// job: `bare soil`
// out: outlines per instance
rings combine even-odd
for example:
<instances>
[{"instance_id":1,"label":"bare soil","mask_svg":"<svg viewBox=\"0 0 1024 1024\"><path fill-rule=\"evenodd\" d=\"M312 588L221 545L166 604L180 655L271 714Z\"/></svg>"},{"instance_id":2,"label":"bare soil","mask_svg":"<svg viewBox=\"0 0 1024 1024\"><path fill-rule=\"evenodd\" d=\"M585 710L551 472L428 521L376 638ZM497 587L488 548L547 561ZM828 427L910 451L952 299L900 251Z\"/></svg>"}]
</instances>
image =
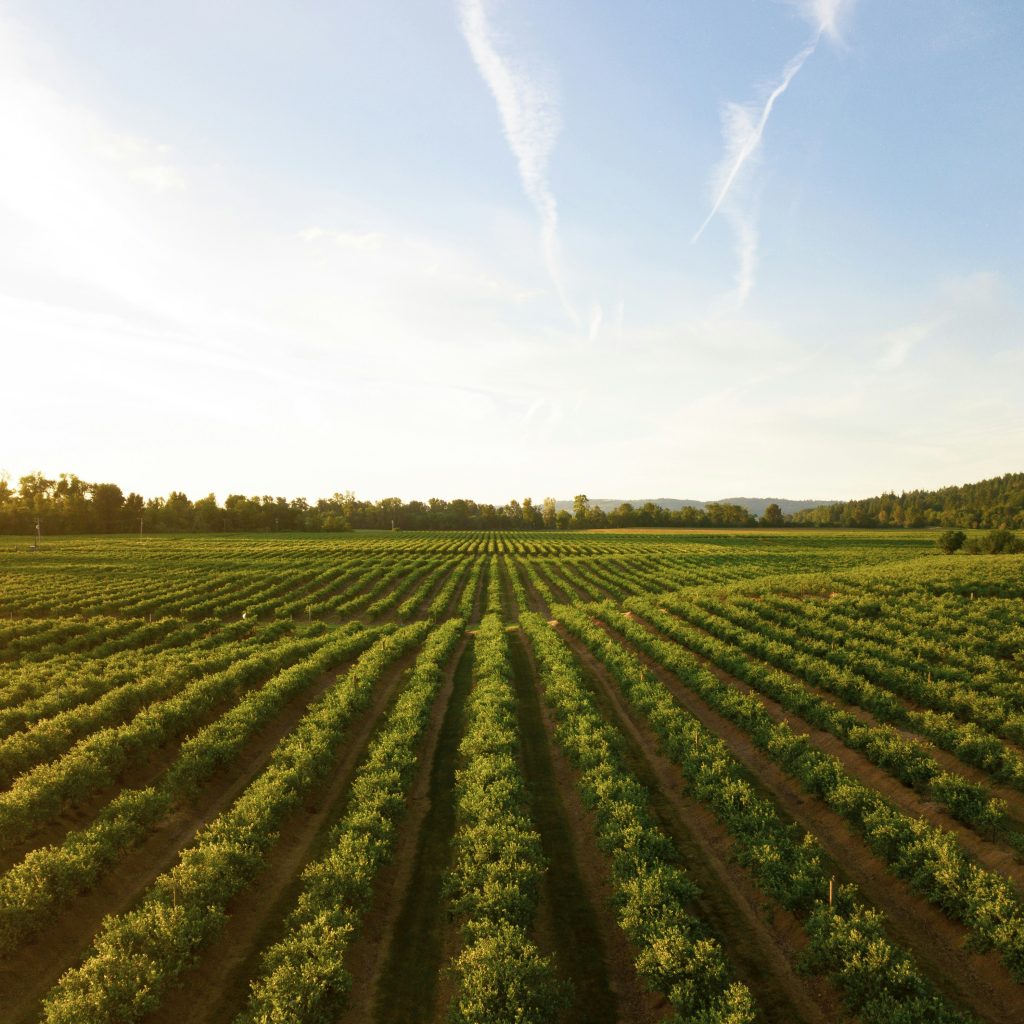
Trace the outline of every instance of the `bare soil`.
<instances>
[{"instance_id":1,"label":"bare soil","mask_svg":"<svg viewBox=\"0 0 1024 1024\"><path fill-rule=\"evenodd\" d=\"M921 735L909 729L891 726L903 739L912 740L927 748L930 755L946 770L987 786L993 796L1006 800L1011 820L1024 824L1024 793L996 782L985 771L963 762L953 754L943 750ZM1024 886L1024 876L1018 856L996 841L980 835L956 820L942 807L920 796L918 809L907 807L908 813L925 814L937 825L968 836L965 845L974 854L974 844L979 841L993 856L993 870L1007 870L994 865L1007 863L1003 853L1010 857L1015 873L1011 876L1018 885ZM744 657L752 663L779 671L793 681L812 690L821 699L851 714L866 725L875 726L884 725L870 711L843 699L769 663L744 652ZM842 742L808 724L800 717L786 711L765 695L757 694L776 719L787 718L799 723L799 728L830 739L833 744ZM746 692L757 692L700 653L687 648L690 655L724 681ZM632 613L627 614L658 637L673 642L678 642L661 632L656 626ZM710 635L707 631L692 623L687 623L696 631ZM914 792L897 781L902 791ZM986 864L983 854L978 853L978 860ZM869 764L866 759L857 755L859 759Z\"/></svg>"},{"instance_id":2,"label":"bare soil","mask_svg":"<svg viewBox=\"0 0 1024 1024\"><path fill-rule=\"evenodd\" d=\"M712 709L667 670L652 667L652 671L667 687L680 704L725 742L732 756L749 771L757 788L772 799L780 813L814 835L837 867L837 875L858 884L864 898L886 914L889 934L897 943L912 952L922 970L947 997L974 1012L980 1019L1005 1024L1019 1024L1020 987L1014 983L995 953L976 953L965 947L970 932L920 896L915 896L903 882L891 875L854 830L839 815L808 794L761 751L747 734Z\"/></svg>"},{"instance_id":3,"label":"bare soil","mask_svg":"<svg viewBox=\"0 0 1024 1024\"><path fill-rule=\"evenodd\" d=\"M687 785L678 767L660 753L657 737L626 701L602 664L581 644L561 628L558 633L570 645L586 671L609 718L623 731L629 742L632 766L651 794L653 807L677 846L688 873L703 891L695 910L718 937L740 980L747 984L768 1020L829 1024L846 1019L837 994L825 979L798 976L795 965L806 944L805 933L796 917L781 908L770 909L748 873L731 861L732 840L710 811L686 794Z\"/></svg>"},{"instance_id":4,"label":"bare soil","mask_svg":"<svg viewBox=\"0 0 1024 1024\"><path fill-rule=\"evenodd\" d=\"M179 1024L183 1019L195 1024L229 1021L243 1008L249 992L249 979L258 973L260 951L279 937L283 921L301 890L300 876L304 866L324 851L331 827L344 814L351 783L372 740L418 652L413 649L390 666L377 686L370 705L349 723L334 766L323 785L308 795L300 808L286 821L261 873L228 905L228 925L201 953L198 963L182 975L178 986L169 993L156 1013L146 1019L151 1024Z\"/></svg>"},{"instance_id":5,"label":"bare soil","mask_svg":"<svg viewBox=\"0 0 1024 1024\"><path fill-rule=\"evenodd\" d=\"M396 940L398 926L404 903L412 892L420 838L432 806L431 779L442 729L448 715L454 690L456 671L467 649L469 638L465 636L454 653L435 701L421 747L417 772L408 795L406 816L398 831L391 860L378 872L370 908L346 955L346 966L353 980L341 1021L364 1022L374 1020L382 974Z\"/></svg>"},{"instance_id":6,"label":"bare soil","mask_svg":"<svg viewBox=\"0 0 1024 1024\"><path fill-rule=\"evenodd\" d=\"M294 728L309 706L346 672L351 662L323 675L285 707L274 721L253 737L231 765L213 775L195 800L178 807L137 847L127 853L93 890L79 897L57 920L24 944L15 954L0 961L0 1005L5 1008L4 1021L35 1020L39 1002L64 971L79 962L106 915L122 913L132 906L157 876L174 865L181 850L193 840L197 831L229 807L267 763L279 740Z\"/></svg>"},{"instance_id":7,"label":"bare soil","mask_svg":"<svg viewBox=\"0 0 1024 1024\"><path fill-rule=\"evenodd\" d=\"M555 740L555 720L543 697L535 660L528 642L520 635L519 639L528 667L549 758L554 795L560 806L580 887L580 909L576 910L571 930L573 941L586 942L590 948L583 950L584 962L571 978L577 997L566 1018L585 1022L609 1019L624 1024L645 1024L663 1017L669 1009L666 1000L642 986L633 966L638 951L630 944L615 917L609 860L597 847L595 815L584 807L577 788L578 775ZM597 964L602 969L603 983L589 980ZM550 896L545 911L552 913Z\"/></svg>"}]
</instances>

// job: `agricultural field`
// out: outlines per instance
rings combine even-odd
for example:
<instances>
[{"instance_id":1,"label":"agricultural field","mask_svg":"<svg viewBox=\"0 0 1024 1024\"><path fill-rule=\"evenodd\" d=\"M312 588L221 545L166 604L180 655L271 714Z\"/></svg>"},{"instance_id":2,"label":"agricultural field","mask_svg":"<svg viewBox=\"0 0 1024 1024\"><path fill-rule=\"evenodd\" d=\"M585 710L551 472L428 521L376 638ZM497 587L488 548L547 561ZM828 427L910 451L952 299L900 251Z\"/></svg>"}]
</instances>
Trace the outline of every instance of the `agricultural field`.
<instances>
[{"instance_id":1,"label":"agricultural field","mask_svg":"<svg viewBox=\"0 0 1024 1024\"><path fill-rule=\"evenodd\" d=\"M1024 556L941 555L929 531L706 533L460 533L131 537L0 540L0 1014L4 1023L175 1022L410 1024L717 1022L1024 1022Z\"/></svg>"}]
</instances>

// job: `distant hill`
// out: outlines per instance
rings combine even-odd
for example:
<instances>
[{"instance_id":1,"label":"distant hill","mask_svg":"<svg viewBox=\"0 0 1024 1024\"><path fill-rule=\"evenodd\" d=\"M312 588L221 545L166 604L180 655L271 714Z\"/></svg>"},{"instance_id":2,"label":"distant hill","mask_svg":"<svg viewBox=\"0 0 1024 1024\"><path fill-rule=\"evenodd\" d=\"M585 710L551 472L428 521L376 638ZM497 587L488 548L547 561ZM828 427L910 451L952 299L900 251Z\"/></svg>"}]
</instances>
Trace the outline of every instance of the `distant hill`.
<instances>
[{"instance_id":1,"label":"distant hill","mask_svg":"<svg viewBox=\"0 0 1024 1024\"><path fill-rule=\"evenodd\" d=\"M687 507L705 510L709 504L724 504L737 505L746 509L755 516L761 516L769 504L776 503L785 515L832 504L835 500L799 500L776 498L757 498L737 497L719 499L713 502L693 499L661 498L644 498L622 499L598 498L590 499L590 507L598 507L607 513L627 502L637 510L649 502L672 511ZM560 500L555 503L558 510L573 510L573 500Z\"/></svg>"}]
</instances>

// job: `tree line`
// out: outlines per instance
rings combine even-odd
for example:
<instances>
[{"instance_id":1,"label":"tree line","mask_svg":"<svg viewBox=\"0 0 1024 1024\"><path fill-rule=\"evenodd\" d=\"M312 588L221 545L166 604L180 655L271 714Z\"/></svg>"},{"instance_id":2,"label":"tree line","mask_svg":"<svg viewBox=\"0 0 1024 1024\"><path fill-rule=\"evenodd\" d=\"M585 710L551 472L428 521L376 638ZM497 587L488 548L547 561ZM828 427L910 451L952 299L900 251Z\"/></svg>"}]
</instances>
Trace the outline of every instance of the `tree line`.
<instances>
[{"instance_id":1,"label":"tree line","mask_svg":"<svg viewBox=\"0 0 1024 1024\"><path fill-rule=\"evenodd\" d=\"M915 490L899 494L887 493L871 498L838 503L800 511L787 518L795 525L846 527L921 527L936 526L967 529L1009 529L1024 528L1024 473L1012 473L971 484L947 487L932 491Z\"/></svg>"},{"instance_id":2,"label":"tree line","mask_svg":"<svg viewBox=\"0 0 1024 1024\"><path fill-rule=\"evenodd\" d=\"M638 508L626 502L607 512L582 494L575 496L572 511L558 508L552 496L538 504L528 497L498 506L462 498L407 502L395 496L372 501L358 499L350 490L310 503L305 499L229 494L221 504L213 493L195 500L178 490L165 497L146 498L112 483L89 483L68 472L51 479L38 472L21 477L16 487L0 475L0 534L31 534L56 534L149 532L341 532L355 529L446 530L536 530L655 527L684 528L732 528L800 526L845 527L926 527L1010 529L1024 528L1024 472L933 492L915 491L829 505L784 516L778 504L770 504L759 519L741 505L722 503L673 510L648 502Z\"/></svg>"},{"instance_id":3,"label":"tree line","mask_svg":"<svg viewBox=\"0 0 1024 1024\"><path fill-rule=\"evenodd\" d=\"M146 498L134 492L126 493L115 483L89 483L68 472L51 479L38 472L21 477L16 487L0 476L0 534L33 534L38 524L40 534L216 532L341 532L355 529L448 530L536 530L614 528L642 526L739 527L758 525L758 519L738 505L709 505L705 510L686 508L674 512L649 502L638 509L626 503L609 513L590 503L586 495L576 495L572 512L558 508L553 496L536 505L530 497L497 506L462 498L405 501L395 496L372 501L358 499L350 490L310 503L305 499L229 494L221 504L213 493L193 501L182 491L173 491L166 497Z\"/></svg>"}]
</instances>

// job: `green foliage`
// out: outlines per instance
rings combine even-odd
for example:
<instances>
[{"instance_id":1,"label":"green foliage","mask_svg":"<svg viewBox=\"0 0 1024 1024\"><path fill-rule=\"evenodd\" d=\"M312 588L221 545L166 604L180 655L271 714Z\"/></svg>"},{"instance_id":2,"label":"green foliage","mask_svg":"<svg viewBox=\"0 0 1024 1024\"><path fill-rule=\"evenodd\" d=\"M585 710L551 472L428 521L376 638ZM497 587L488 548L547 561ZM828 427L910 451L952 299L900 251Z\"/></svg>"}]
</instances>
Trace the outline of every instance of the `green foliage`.
<instances>
[{"instance_id":1,"label":"green foliage","mask_svg":"<svg viewBox=\"0 0 1024 1024\"><path fill-rule=\"evenodd\" d=\"M546 696L558 718L556 738L580 773L579 786L584 803L596 813L598 843L612 860L612 878L620 926L640 952L635 965L641 977L667 997L682 1019L746 1023L755 1019L753 1001L744 986L730 982L731 971L722 949L688 908L698 891L677 863L672 843L653 821L645 792L620 759L621 738L598 711L567 648L539 616L527 612L520 620L540 665Z\"/></svg>"},{"instance_id":2,"label":"green foliage","mask_svg":"<svg viewBox=\"0 0 1024 1024\"><path fill-rule=\"evenodd\" d=\"M224 924L228 901L252 880L278 836L278 828L303 795L327 774L349 719L367 702L375 683L389 663L423 638L427 625L416 623L383 638L361 656L355 667L319 700L295 728L276 747L267 766L232 805L198 834L193 845L182 852L176 866L158 877L136 908L106 920L83 964L65 973L44 1001L44 1019L51 1024L130 1024L158 1005L166 988L193 962L199 950Z\"/></svg>"},{"instance_id":3,"label":"green foliage","mask_svg":"<svg viewBox=\"0 0 1024 1024\"><path fill-rule=\"evenodd\" d=\"M465 945L451 964L459 983L452 1007L452 1020L465 1024L539 1024L555 1020L566 1001L566 992L554 974L553 967L528 937L536 909L540 880L546 866L540 840L528 817L525 785L517 761L518 741L505 630L498 615L485 615L474 640L474 684L466 705L467 725L459 750L461 766L456 773L458 827L453 841L454 865L448 885L452 911L461 918Z\"/></svg>"},{"instance_id":4,"label":"green foliage","mask_svg":"<svg viewBox=\"0 0 1024 1024\"><path fill-rule=\"evenodd\" d=\"M1016 554L1024 552L1024 542L1011 531L1006 529L994 529L978 538L972 538L964 544L964 550L972 554Z\"/></svg>"},{"instance_id":5,"label":"green foliage","mask_svg":"<svg viewBox=\"0 0 1024 1024\"><path fill-rule=\"evenodd\" d=\"M807 927L813 938L817 910L828 887L820 849L811 836L800 837L780 820L771 802L758 798L724 745L672 699L671 695L643 666L635 656L575 609L559 608L559 619L610 668L630 701L642 711L662 739L666 753L682 767L696 797L711 808L733 837L737 860L752 871L760 888L773 900L807 917ZM752 733L754 740L788 770L803 779L813 777L817 768L828 767L820 776L839 786L850 783L836 760L817 753L804 737L794 735L787 725L775 723L755 698L731 688L688 656L650 635L657 658L668 657L674 673L718 711ZM882 1004L899 1012L893 1019L915 1020L916 1004L907 1004L905 982L910 977L915 993L924 993L937 1012L926 1020L957 1022L967 1019L944 1003L906 955L892 947L876 928L874 936L850 927L848 944L822 945L821 955L809 962L814 970L830 973L852 1005L861 1005L862 976L849 970L850 956L878 958L869 984ZM600 612L620 629L640 629L607 605ZM911 854L915 866L920 865L919 849L912 843L900 843L900 850ZM851 888L847 905L854 916L864 913ZM902 965L895 977L880 968L894 958ZM847 919L836 910L828 922L845 929Z\"/></svg>"},{"instance_id":6,"label":"green foliage","mask_svg":"<svg viewBox=\"0 0 1024 1024\"><path fill-rule=\"evenodd\" d=\"M254 980L247 1008L237 1019L238 1024L328 1024L336 1019L351 983L344 965L345 953L360 919L370 901L373 881L379 867L391 852L396 824L405 807L405 797L416 763L416 750L442 679L443 667L463 632L463 622L453 618L429 635L414 667L384 725L373 742L353 784L349 808L332 833L330 852L303 869L301 894L285 922L285 935L262 954L260 975Z\"/></svg>"},{"instance_id":7,"label":"green foliage","mask_svg":"<svg viewBox=\"0 0 1024 1024\"><path fill-rule=\"evenodd\" d=\"M942 532L938 537L936 542L939 548L946 554L951 554L957 551L963 546L966 539L966 534L961 530L957 530L950 529Z\"/></svg>"}]
</instances>

